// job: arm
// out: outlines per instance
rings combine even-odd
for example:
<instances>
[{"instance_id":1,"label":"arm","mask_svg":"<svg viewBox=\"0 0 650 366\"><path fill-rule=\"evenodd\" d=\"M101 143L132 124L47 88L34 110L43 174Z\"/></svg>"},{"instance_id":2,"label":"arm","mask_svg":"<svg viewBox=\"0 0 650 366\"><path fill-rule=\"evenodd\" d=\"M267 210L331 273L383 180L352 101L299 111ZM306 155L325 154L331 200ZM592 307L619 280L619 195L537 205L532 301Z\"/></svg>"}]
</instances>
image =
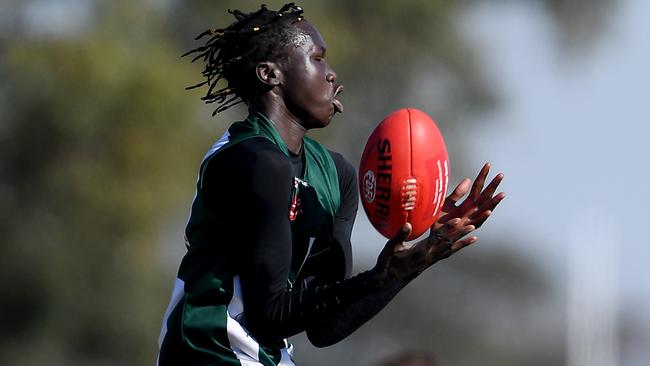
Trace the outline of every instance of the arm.
<instances>
[{"instance_id":1,"label":"arm","mask_svg":"<svg viewBox=\"0 0 650 366\"><path fill-rule=\"evenodd\" d=\"M325 347L336 343L345 338L373 317L391 301L394 297L409 281L404 279L379 288L338 311L318 319L306 330L308 338L312 344L318 347ZM341 205L335 217L333 231L333 238L342 247L347 249L348 255L346 259L348 269L352 268L351 247L351 235L358 207L358 184L355 168L339 154L331 152L332 156L336 164L339 175L341 198ZM347 278L351 273L346 273Z\"/></svg>"},{"instance_id":2,"label":"arm","mask_svg":"<svg viewBox=\"0 0 650 366\"><path fill-rule=\"evenodd\" d=\"M504 175L499 173L483 191L483 186L488 175L490 166L486 163L475 180L469 195L458 207L455 203L469 191L470 179L463 180L446 200L440 219L432 226L430 236L412 246L404 247L404 240L410 233L410 224L406 225L395 237L388 242L380 254L376 265L371 271L377 290L349 305L339 313L322 319L306 331L312 344L319 346L327 346L342 340L375 315L388 304L397 293L421 272L439 260L446 258L478 240L475 236L465 237L471 232L482 225L489 217L494 209L505 196L505 193L494 194ZM335 228L335 236L339 240L349 240L349 232L345 230L338 232L348 232L347 236L339 237ZM345 227L348 220L337 220L337 224Z\"/></svg>"},{"instance_id":3,"label":"arm","mask_svg":"<svg viewBox=\"0 0 650 366\"><path fill-rule=\"evenodd\" d=\"M235 265L240 276L245 316L245 326L261 344L269 343L303 331L323 316L337 313L341 309L374 291L373 277L366 273L334 284L305 288L298 282L292 289L288 286L292 249L291 229L288 213L292 175L290 165L282 153L273 146L258 140L250 144L241 143L224 152L207 167L205 175L205 186L214 188L211 194L204 193L210 210L224 217L235 235L227 235L236 238L237 261Z\"/></svg>"}]
</instances>

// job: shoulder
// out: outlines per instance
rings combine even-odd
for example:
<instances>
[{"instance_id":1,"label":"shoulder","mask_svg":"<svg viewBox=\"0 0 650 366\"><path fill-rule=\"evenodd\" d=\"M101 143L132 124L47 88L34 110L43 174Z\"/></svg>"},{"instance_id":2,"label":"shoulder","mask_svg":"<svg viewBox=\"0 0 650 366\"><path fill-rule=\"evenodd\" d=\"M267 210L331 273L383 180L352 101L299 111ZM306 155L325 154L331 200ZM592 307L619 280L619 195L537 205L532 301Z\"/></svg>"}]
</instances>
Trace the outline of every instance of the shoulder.
<instances>
[{"instance_id":1,"label":"shoulder","mask_svg":"<svg viewBox=\"0 0 650 366\"><path fill-rule=\"evenodd\" d=\"M356 213L356 208L358 197L358 184L356 170L352 164L339 153L329 150L327 151L331 156L336 166L339 183L339 189L342 201L341 210L347 210L343 207L349 206L352 211Z\"/></svg>"},{"instance_id":2,"label":"shoulder","mask_svg":"<svg viewBox=\"0 0 650 366\"><path fill-rule=\"evenodd\" d=\"M276 160L288 162L286 155L272 142L266 138L262 137L253 137L239 142L228 148L225 152L229 152L231 156L238 158L249 159L272 160Z\"/></svg>"},{"instance_id":3,"label":"shoulder","mask_svg":"<svg viewBox=\"0 0 650 366\"><path fill-rule=\"evenodd\" d=\"M286 156L277 146L267 139L263 137L253 137L234 144L228 147L223 152L217 151L211 159L210 164L223 164L243 168L248 168L260 165L270 165L280 168L284 166L289 167L290 163Z\"/></svg>"},{"instance_id":4,"label":"shoulder","mask_svg":"<svg viewBox=\"0 0 650 366\"><path fill-rule=\"evenodd\" d=\"M340 182L341 181L349 181L350 179L355 180L356 176L356 170L352 164L341 154L335 151L327 150L333 160L336 167Z\"/></svg>"},{"instance_id":5,"label":"shoulder","mask_svg":"<svg viewBox=\"0 0 650 366\"><path fill-rule=\"evenodd\" d=\"M271 179L285 180L290 179L291 173L291 164L287 157L277 146L267 139L262 137L253 137L229 146L222 151L218 150L206 159L205 166L202 172L208 177L217 175L223 178L225 175L234 181L239 182L250 180Z\"/></svg>"}]
</instances>

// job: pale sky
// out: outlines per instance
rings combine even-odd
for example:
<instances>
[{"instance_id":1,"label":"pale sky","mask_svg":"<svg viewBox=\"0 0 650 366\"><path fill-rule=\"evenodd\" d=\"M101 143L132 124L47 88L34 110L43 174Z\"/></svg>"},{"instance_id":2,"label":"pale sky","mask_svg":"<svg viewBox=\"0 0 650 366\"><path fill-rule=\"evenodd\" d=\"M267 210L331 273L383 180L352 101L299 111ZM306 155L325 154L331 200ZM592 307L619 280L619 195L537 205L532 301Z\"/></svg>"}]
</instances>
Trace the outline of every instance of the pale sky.
<instances>
[{"instance_id":1,"label":"pale sky","mask_svg":"<svg viewBox=\"0 0 650 366\"><path fill-rule=\"evenodd\" d=\"M619 346L616 332L619 313L632 309L645 330L644 338L650 338L650 316L644 309L650 309L650 241L645 235L650 203L649 186L650 128L650 71L650 1L627 0L612 8L602 37L587 53L570 55L557 44L555 26L534 2L503 1L474 3L459 17L458 24L464 35L480 49L481 67L500 96L500 105L495 112L465 124L470 163L478 170L484 161L491 161L495 170L504 172L506 176L501 188L509 194L489 223L478 232L479 237L488 238L491 246L505 233L517 240L508 240L521 254L529 256L544 269L559 290L556 295L566 299L569 338L567 365L593 364L593 357L600 359L600 364L617 365ZM374 233L362 211L354 232L358 258L371 264L381 244L385 239ZM647 364L647 351L621 356L625 365ZM580 334L598 343L583 343Z\"/></svg>"},{"instance_id":2,"label":"pale sky","mask_svg":"<svg viewBox=\"0 0 650 366\"><path fill-rule=\"evenodd\" d=\"M467 14L466 32L484 46L486 75L493 75L504 97L502 107L481 129L470 131L477 164L487 158L508 175L504 185L509 201L500 208L499 216L485 232L496 235L500 229L516 223L522 242L522 248L544 256L551 255L558 259L558 265L565 265L561 258L566 256L568 238L576 232L585 231L585 238L593 236L587 232L600 229L604 222L619 234L620 266L621 283L625 292L643 292L644 301L650 301L650 279L646 265L650 256L649 241L644 234L650 200L646 192L650 175L645 157L650 156L650 144L645 140L650 133L649 120L650 50L648 46L650 2L630 0L624 1L611 18L605 36L586 57L574 59L564 57L553 43L553 30L541 15L522 4L509 2L478 6ZM602 255L596 250L585 255L585 261L592 261L594 255Z\"/></svg>"}]
</instances>

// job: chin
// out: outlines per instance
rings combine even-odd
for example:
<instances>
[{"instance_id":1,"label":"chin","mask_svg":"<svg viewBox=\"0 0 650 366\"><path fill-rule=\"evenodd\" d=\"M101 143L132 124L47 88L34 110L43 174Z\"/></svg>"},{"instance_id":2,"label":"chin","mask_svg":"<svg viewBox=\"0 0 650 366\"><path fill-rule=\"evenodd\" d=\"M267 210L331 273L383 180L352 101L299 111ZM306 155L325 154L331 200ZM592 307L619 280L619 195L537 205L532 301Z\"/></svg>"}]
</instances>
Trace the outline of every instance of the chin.
<instances>
[{"instance_id":1,"label":"chin","mask_svg":"<svg viewBox=\"0 0 650 366\"><path fill-rule=\"evenodd\" d=\"M321 122L312 124L311 128L308 129L321 129L327 127L330 123L329 119L328 121L324 122Z\"/></svg>"},{"instance_id":2,"label":"chin","mask_svg":"<svg viewBox=\"0 0 650 366\"><path fill-rule=\"evenodd\" d=\"M334 117L335 113L332 113L327 116L321 117L316 117L312 118L309 124L309 128L307 129L318 129L326 127L331 123L331 121Z\"/></svg>"},{"instance_id":3,"label":"chin","mask_svg":"<svg viewBox=\"0 0 650 366\"><path fill-rule=\"evenodd\" d=\"M319 127L316 128L322 128L326 127L330 124L333 119L335 115L336 114L333 114L326 119L327 120L322 121Z\"/></svg>"}]
</instances>

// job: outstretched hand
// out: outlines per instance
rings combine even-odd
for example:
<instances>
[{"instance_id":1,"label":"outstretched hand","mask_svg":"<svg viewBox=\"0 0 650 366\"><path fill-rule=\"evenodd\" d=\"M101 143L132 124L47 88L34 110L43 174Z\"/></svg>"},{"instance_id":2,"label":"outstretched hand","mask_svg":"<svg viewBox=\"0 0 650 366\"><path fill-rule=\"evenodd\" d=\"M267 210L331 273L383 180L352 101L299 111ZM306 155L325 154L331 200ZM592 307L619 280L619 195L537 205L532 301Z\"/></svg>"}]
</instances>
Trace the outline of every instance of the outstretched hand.
<instances>
[{"instance_id":1,"label":"outstretched hand","mask_svg":"<svg viewBox=\"0 0 650 366\"><path fill-rule=\"evenodd\" d=\"M503 173L497 174L492 180L487 187L483 188L490 169L490 163L486 163L482 168L471 187L471 192L460 205L456 205L457 201L459 200L468 192L471 181L469 178L464 179L445 200L440 216L433 228L435 229L437 224L443 224L455 218L467 218L468 222L478 228L487 220L495 208L505 196L505 193L494 194L504 177Z\"/></svg>"},{"instance_id":2,"label":"outstretched hand","mask_svg":"<svg viewBox=\"0 0 650 366\"><path fill-rule=\"evenodd\" d=\"M468 235L483 224L490 216L495 208L505 197L505 193L501 192L495 195L496 190L505 175L498 173L484 189L484 185L490 169L490 164L486 163L477 176L470 188L471 179L465 178L445 200L441 213L437 221L432 226L428 237L411 245L405 243L406 238L410 235L412 229L410 224L405 224L400 230L397 235L388 241L378 258L377 264L373 271L383 279L403 279L415 276L439 260L447 258L463 248L476 242L478 237ZM469 192L469 194L460 205L456 203Z\"/></svg>"}]
</instances>

